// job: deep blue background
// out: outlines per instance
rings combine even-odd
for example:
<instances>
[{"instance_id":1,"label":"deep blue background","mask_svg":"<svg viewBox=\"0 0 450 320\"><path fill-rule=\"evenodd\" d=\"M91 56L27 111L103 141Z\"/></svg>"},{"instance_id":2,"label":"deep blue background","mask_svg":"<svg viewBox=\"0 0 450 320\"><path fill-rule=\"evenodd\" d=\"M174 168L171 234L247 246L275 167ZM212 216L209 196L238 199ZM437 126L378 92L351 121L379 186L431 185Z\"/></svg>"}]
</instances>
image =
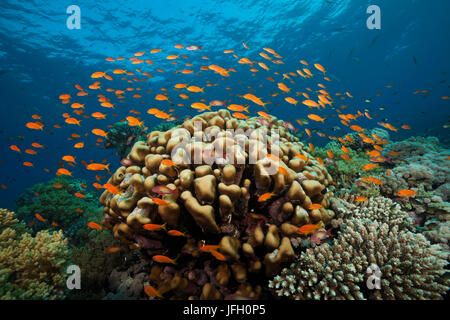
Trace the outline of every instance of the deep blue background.
<instances>
[{"instance_id":1,"label":"deep blue background","mask_svg":"<svg viewBox=\"0 0 450 320\"><path fill-rule=\"evenodd\" d=\"M97 137L90 135L84 140L89 147L74 152L73 142L65 140L74 132L83 134L98 125L94 119L83 120L81 129L65 125L63 129L55 130L52 124L64 124L62 114L71 108L60 103L58 96L63 93L76 94L75 82L85 87L93 82L89 75L96 71L105 71L120 67L129 68L129 63L110 65L104 57L131 57L134 52L162 48L165 54L148 57L156 64L147 70L158 77L137 85L145 89L171 88L175 83L180 83L185 75L174 75L176 68L163 58L168 54L180 53L173 45L203 45L203 51L190 53L188 61L198 66L212 63L239 70L220 86L206 89L205 99L232 99L226 86L233 86L233 103L243 102L234 95L248 93L248 84L256 89L256 95L275 102L268 106L271 113L286 120L305 118L309 109L299 106L293 107L280 98L269 97L268 92L276 92L276 85L264 79L269 75L261 72L254 77L230 55L223 54L223 50L233 49L240 55L263 61L258 55L263 46L275 49L284 59L285 65L279 67L285 72L299 69L299 59L324 65L333 81L325 84L330 93L350 91L354 96L352 112L366 108L380 115L373 121L360 122L369 127L386 118L394 125L409 124L414 129L393 134L395 140L412 135L436 136L448 143L448 129L442 129L449 120L449 101L440 98L450 95L448 85L449 59L450 1L401 0L369 1L355 0L225 1L172 1L13 1L1 0L0 5L0 27L1 147L0 182L9 188L0 190L0 207L12 208L13 202L24 189L37 182L52 179L61 157L66 154L76 155L78 161L108 159L113 171L118 165L118 158L113 151L90 147ZM146 97L144 104L135 99L128 99L117 120L126 115L130 108L142 111L146 125L157 124L156 118L144 114L149 107L165 108L163 104L157 104L152 95ZM382 14L382 30L366 29L366 8L372 4L380 5ZM82 30L66 29L66 9L71 3L81 7ZM24 151L33 141L48 146L36 156L9 151L9 145L16 144ZM35 113L41 115L50 133L26 129L25 125ZM207 71L192 83L221 83L220 77ZM88 111L115 112L99 108L95 96L72 100L94 106ZM314 86L317 82L297 79L296 92ZM74 170L74 176L93 178L81 165ZM176 115L180 117L194 113L187 107L177 107ZM327 119L324 126L310 125L325 130L337 124L337 120ZM411 94L417 90L430 90L429 96ZM115 81L107 87L124 88L124 83ZM35 168L23 167L22 161L33 161ZM163 75L153 71L158 67L167 70ZM243 49L242 40L250 46L250 52ZM319 144L327 142L316 138L312 142ZM363 101L367 98L374 100L369 105ZM201 60L201 56L209 56L210 61ZM51 173L43 172L44 167L52 169ZM253 112L261 109L251 106Z\"/></svg>"}]
</instances>

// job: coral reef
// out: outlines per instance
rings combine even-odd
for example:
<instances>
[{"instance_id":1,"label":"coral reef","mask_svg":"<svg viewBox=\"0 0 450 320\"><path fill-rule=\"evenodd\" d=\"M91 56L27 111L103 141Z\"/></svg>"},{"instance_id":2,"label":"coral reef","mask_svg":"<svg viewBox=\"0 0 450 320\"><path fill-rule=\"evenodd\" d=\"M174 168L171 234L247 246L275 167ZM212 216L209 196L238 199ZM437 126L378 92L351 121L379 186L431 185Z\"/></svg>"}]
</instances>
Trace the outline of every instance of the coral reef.
<instances>
[{"instance_id":1,"label":"coral reef","mask_svg":"<svg viewBox=\"0 0 450 320\"><path fill-rule=\"evenodd\" d=\"M27 299L63 299L66 295L65 289L66 281L66 274L64 268L67 263L70 259L70 250L67 245L67 239L65 239L61 231L56 232L42 231L38 232L34 237L27 231L25 225L16 219L14 213L4 209L0 209L0 299L4 300Z\"/></svg>"},{"instance_id":2,"label":"coral reef","mask_svg":"<svg viewBox=\"0 0 450 320\"><path fill-rule=\"evenodd\" d=\"M120 194L113 194L106 190L99 200L104 206L104 226L111 229L116 237L149 260L156 255L163 255L176 260L176 265L160 269L152 268L152 272L160 275L159 279L172 279L170 284L154 280L150 282L165 294L166 298L214 299L241 296L251 299L261 294L261 276L269 277L277 273L284 266L293 261L295 254L289 238L298 237L297 229L305 224L316 223L329 224L335 213L328 208L330 194L327 188L332 180L326 169L310 155L311 150L305 146L286 129L284 122L274 118L252 118L242 121L232 118L228 110L202 113L167 131L154 131L147 135L147 141L136 141L128 156L129 162L117 170L107 182L118 188ZM158 226L164 225L176 234L170 234ZM202 249L206 245L214 246L212 250ZM235 135L231 134L230 129L239 130Z\"/></svg>"},{"instance_id":3,"label":"coral reef","mask_svg":"<svg viewBox=\"0 0 450 320\"><path fill-rule=\"evenodd\" d=\"M64 234L70 239L71 243L83 243L88 240L86 226L88 221L99 220L99 214L102 215L99 209L97 192L92 192L83 187L85 182L78 179L70 179L66 177L58 177L45 183L39 183L28 189L20 196L16 202L16 214L18 218L26 222L34 232L46 229L63 230ZM35 214L40 214L47 222L36 219ZM79 198L74 195L76 193L83 193L84 198Z\"/></svg>"},{"instance_id":4,"label":"coral reef","mask_svg":"<svg viewBox=\"0 0 450 320\"><path fill-rule=\"evenodd\" d=\"M323 159L327 159L326 164L326 168L339 188L339 190L343 189L347 189L354 193L361 194L367 196L376 196L380 194L377 186L354 185L355 181L362 175L365 173L361 171L362 167L370 162L370 156L367 155L364 150L356 150L349 148L348 157L349 155L350 160L346 160L340 157L345 153L341 150L341 146L337 141L332 141L323 148L316 148L315 155ZM385 169L381 167L370 169L370 175L376 175L385 171ZM334 158L329 160L326 150L333 152Z\"/></svg>"},{"instance_id":5,"label":"coral reef","mask_svg":"<svg viewBox=\"0 0 450 320\"><path fill-rule=\"evenodd\" d=\"M401 230L398 225L390 225L366 219L352 219L345 222L342 229L332 245L326 244L313 248L308 249L300 256L299 261L286 268L269 283L269 287L273 289L278 296L286 296L292 299L397 299L441 299L449 288L448 278L444 277L446 262L446 254L441 252L439 246L430 244L423 235ZM373 269L379 268L381 281L381 288L368 289L366 282L373 273L365 271L373 264L377 265Z\"/></svg>"}]
</instances>

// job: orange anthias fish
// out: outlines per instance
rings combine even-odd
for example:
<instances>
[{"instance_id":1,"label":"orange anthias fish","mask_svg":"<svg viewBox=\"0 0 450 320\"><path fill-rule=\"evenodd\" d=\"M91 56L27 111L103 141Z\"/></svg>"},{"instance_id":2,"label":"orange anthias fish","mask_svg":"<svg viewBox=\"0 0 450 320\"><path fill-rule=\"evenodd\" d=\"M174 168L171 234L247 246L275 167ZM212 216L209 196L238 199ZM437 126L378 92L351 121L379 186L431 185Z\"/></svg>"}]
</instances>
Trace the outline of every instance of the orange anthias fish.
<instances>
[{"instance_id":1,"label":"orange anthias fish","mask_svg":"<svg viewBox=\"0 0 450 320\"><path fill-rule=\"evenodd\" d=\"M144 288L144 292L149 296L152 297L156 297L163 298L163 297L153 286L149 285L148 285Z\"/></svg>"},{"instance_id":2,"label":"orange anthias fish","mask_svg":"<svg viewBox=\"0 0 450 320\"><path fill-rule=\"evenodd\" d=\"M397 195L401 197L410 197L418 194L417 193L417 192L412 190L406 189L402 190L401 190L397 192Z\"/></svg>"},{"instance_id":3,"label":"orange anthias fish","mask_svg":"<svg viewBox=\"0 0 450 320\"><path fill-rule=\"evenodd\" d=\"M355 201L358 202L367 202L368 200L367 198L362 196L358 196Z\"/></svg>"},{"instance_id":4,"label":"orange anthias fish","mask_svg":"<svg viewBox=\"0 0 450 320\"><path fill-rule=\"evenodd\" d=\"M272 193L266 193L262 195L258 198L257 202L258 201L259 202L263 202L268 200L276 194Z\"/></svg>"},{"instance_id":5,"label":"orange anthias fish","mask_svg":"<svg viewBox=\"0 0 450 320\"><path fill-rule=\"evenodd\" d=\"M147 224L143 225L143 227L145 230L154 231L158 231L162 229L167 231L166 227L166 223L165 223L161 225L157 224Z\"/></svg>"},{"instance_id":6,"label":"orange anthias fish","mask_svg":"<svg viewBox=\"0 0 450 320\"><path fill-rule=\"evenodd\" d=\"M365 182L369 182L379 185L383 185L383 182L376 178L372 177L361 177L361 179Z\"/></svg>"},{"instance_id":7,"label":"orange anthias fish","mask_svg":"<svg viewBox=\"0 0 450 320\"><path fill-rule=\"evenodd\" d=\"M320 221L316 224L308 224L301 227L297 230L297 232L304 235L308 235L319 229L323 227L323 223L324 222Z\"/></svg>"},{"instance_id":8,"label":"orange anthias fish","mask_svg":"<svg viewBox=\"0 0 450 320\"><path fill-rule=\"evenodd\" d=\"M47 222L47 220L43 218L40 214L36 213L38 214L35 214L35 216L38 220L43 222Z\"/></svg>"},{"instance_id":9,"label":"orange anthias fish","mask_svg":"<svg viewBox=\"0 0 450 320\"><path fill-rule=\"evenodd\" d=\"M127 122L128 120L128 125L131 126L137 126L142 127L142 123L143 125L144 121L138 121L140 120L136 118L131 116L127 116L129 117L126 117Z\"/></svg>"},{"instance_id":10,"label":"orange anthias fish","mask_svg":"<svg viewBox=\"0 0 450 320\"><path fill-rule=\"evenodd\" d=\"M310 210L314 210L322 208L323 207L319 204L311 204L309 207Z\"/></svg>"},{"instance_id":11,"label":"orange anthias fish","mask_svg":"<svg viewBox=\"0 0 450 320\"><path fill-rule=\"evenodd\" d=\"M309 114L308 117L309 118L312 120L317 121L324 122L325 119L317 115L313 114Z\"/></svg>"},{"instance_id":12,"label":"orange anthias fish","mask_svg":"<svg viewBox=\"0 0 450 320\"><path fill-rule=\"evenodd\" d=\"M222 254L219 252L215 250L210 251L210 253L218 260L222 261L226 261L226 257Z\"/></svg>"},{"instance_id":13,"label":"orange anthias fish","mask_svg":"<svg viewBox=\"0 0 450 320\"><path fill-rule=\"evenodd\" d=\"M120 192L114 185L106 183L102 187L106 189L109 192L113 194L119 194Z\"/></svg>"},{"instance_id":14,"label":"orange anthias fish","mask_svg":"<svg viewBox=\"0 0 450 320\"><path fill-rule=\"evenodd\" d=\"M38 122L30 122L26 124L26 127L30 129L39 130L43 130L43 124L42 124Z\"/></svg>"},{"instance_id":15,"label":"orange anthias fish","mask_svg":"<svg viewBox=\"0 0 450 320\"><path fill-rule=\"evenodd\" d=\"M220 247L217 245L205 245L201 247L200 246L199 250L204 252L208 252L217 251L217 249Z\"/></svg>"},{"instance_id":16,"label":"orange anthias fish","mask_svg":"<svg viewBox=\"0 0 450 320\"><path fill-rule=\"evenodd\" d=\"M90 222L86 225L89 225L87 226L93 229L101 230L103 229L102 226L101 226L98 224L94 222Z\"/></svg>"},{"instance_id":17,"label":"orange anthias fish","mask_svg":"<svg viewBox=\"0 0 450 320\"><path fill-rule=\"evenodd\" d=\"M11 145L10 148L12 150L20 153L21 152L19 148L15 145Z\"/></svg>"},{"instance_id":18,"label":"orange anthias fish","mask_svg":"<svg viewBox=\"0 0 450 320\"><path fill-rule=\"evenodd\" d=\"M164 206L169 205L167 204L169 203L164 200L159 198L153 198L152 201L153 199L153 203L154 201L157 205Z\"/></svg>"},{"instance_id":19,"label":"orange anthias fish","mask_svg":"<svg viewBox=\"0 0 450 320\"><path fill-rule=\"evenodd\" d=\"M91 163L86 166L87 170L97 171L98 170L108 170L109 172L109 164L106 165L97 163Z\"/></svg>"},{"instance_id":20,"label":"orange anthias fish","mask_svg":"<svg viewBox=\"0 0 450 320\"><path fill-rule=\"evenodd\" d=\"M378 165L376 164L371 163L364 165L362 168L362 170L366 171L378 167Z\"/></svg>"},{"instance_id":21,"label":"orange anthias fish","mask_svg":"<svg viewBox=\"0 0 450 320\"><path fill-rule=\"evenodd\" d=\"M176 264L175 260L172 259L166 256L162 255L156 255L152 257L153 260L160 263L165 263Z\"/></svg>"},{"instance_id":22,"label":"orange anthias fish","mask_svg":"<svg viewBox=\"0 0 450 320\"><path fill-rule=\"evenodd\" d=\"M108 138L107 135L107 134L104 130L100 129L93 129L91 132L96 135L101 136L107 138Z\"/></svg>"},{"instance_id":23,"label":"orange anthias fish","mask_svg":"<svg viewBox=\"0 0 450 320\"><path fill-rule=\"evenodd\" d=\"M58 175L67 175L72 176L72 173L68 171L69 170L63 168L59 168L56 173Z\"/></svg>"},{"instance_id":24,"label":"orange anthias fish","mask_svg":"<svg viewBox=\"0 0 450 320\"><path fill-rule=\"evenodd\" d=\"M181 236L186 237L186 236L183 232L176 230L170 230L166 233L169 235L174 236Z\"/></svg>"}]
</instances>

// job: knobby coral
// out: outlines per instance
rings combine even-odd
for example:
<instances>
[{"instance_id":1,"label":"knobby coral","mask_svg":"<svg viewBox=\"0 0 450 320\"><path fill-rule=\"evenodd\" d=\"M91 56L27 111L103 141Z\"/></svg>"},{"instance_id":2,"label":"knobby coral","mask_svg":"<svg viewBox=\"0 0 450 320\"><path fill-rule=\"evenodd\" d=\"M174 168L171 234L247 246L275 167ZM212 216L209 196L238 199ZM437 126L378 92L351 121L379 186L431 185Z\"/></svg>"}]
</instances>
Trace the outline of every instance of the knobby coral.
<instances>
[{"instance_id":1,"label":"knobby coral","mask_svg":"<svg viewBox=\"0 0 450 320\"><path fill-rule=\"evenodd\" d=\"M285 128L285 123L274 118L252 118L242 121L232 118L228 110L221 110L217 112L207 112L186 121L181 125L164 132L154 131L147 136L147 140L135 143L129 155L127 164L117 169L108 182L119 189L119 195L105 191L99 200L104 206L104 225L113 231L115 236L149 258L158 254L178 259L175 267L156 272L164 277L180 279L183 290L172 290L171 296L178 298L221 298L235 294L248 294L248 298L257 296L260 292L258 275L271 276L294 259L295 255L289 237L298 236L297 229L304 224L322 222L327 225L335 214L329 207L327 186L332 182L332 178L321 164L310 155L311 150L306 147ZM182 236L171 235L162 229L158 231L148 231L143 225L165 224L171 229L181 232ZM212 254L198 249L204 245L217 245L219 254L214 258ZM152 285L167 285L153 281ZM227 130L237 130L234 135ZM270 172L277 165L280 169ZM194 159L201 159L194 164Z\"/></svg>"}]
</instances>

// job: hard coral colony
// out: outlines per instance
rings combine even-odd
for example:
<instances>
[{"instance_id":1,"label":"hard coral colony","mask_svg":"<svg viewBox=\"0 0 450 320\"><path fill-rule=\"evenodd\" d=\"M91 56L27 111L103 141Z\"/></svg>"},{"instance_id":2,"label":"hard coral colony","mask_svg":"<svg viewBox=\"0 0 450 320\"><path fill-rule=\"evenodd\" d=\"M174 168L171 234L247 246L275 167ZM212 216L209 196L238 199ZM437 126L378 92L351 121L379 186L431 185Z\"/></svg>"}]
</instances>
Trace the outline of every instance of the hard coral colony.
<instances>
[{"instance_id":1,"label":"hard coral colony","mask_svg":"<svg viewBox=\"0 0 450 320\"><path fill-rule=\"evenodd\" d=\"M332 181L326 169L309 154L309 149L283 127L282 122L273 117L269 120L271 127L279 130L280 144L272 144L273 136L267 135L269 149L262 154L258 154L263 143L265 128L253 117L244 122L233 118L227 109L201 114L168 131L154 131L149 134L146 142L136 142L128 156L132 164L118 168L107 182L120 190L119 195L104 191L99 201L104 205L105 216L103 224L114 232L115 237L141 252L143 256L157 261L155 268L163 273L177 273L183 280L176 290L172 290L166 297L179 298L208 298L214 290L213 298L225 298L236 293L241 287L250 288L250 298L257 298L262 292L260 277L269 277L279 272L281 268L296 258L290 239L306 237L297 231L302 226L321 222L324 226L329 224L335 213L329 209L329 193L326 188ZM166 160L183 139L194 135L194 125L197 121L201 123L203 136L216 136L211 142L188 140L185 147L176 155L182 159L186 156L194 158L195 153L203 155L200 163L181 162L176 164ZM204 153L212 149L227 155L234 154L233 162L212 163ZM253 130L248 138L242 134L234 136L228 135L226 129ZM285 170L270 174L266 170L274 163ZM263 202L258 202L258 198L265 193L273 193L273 197ZM168 229L148 230L146 225L164 225ZM170 191L160 196L155 190L164 185ZM156 281L153 285L159 293L165 294ZM248 163L251 156L258 160L253 164ZM279 160L270 154L277 152ZM318 208L310 209L312 204L317 204ZM303 155L307 160L299 158L298 154ZM243 139L243 144L238 144L238 139ZM209 270L203 271L205 264ZM203 249L210 246L214 249Z\"/></svg>"}]
</instances>

